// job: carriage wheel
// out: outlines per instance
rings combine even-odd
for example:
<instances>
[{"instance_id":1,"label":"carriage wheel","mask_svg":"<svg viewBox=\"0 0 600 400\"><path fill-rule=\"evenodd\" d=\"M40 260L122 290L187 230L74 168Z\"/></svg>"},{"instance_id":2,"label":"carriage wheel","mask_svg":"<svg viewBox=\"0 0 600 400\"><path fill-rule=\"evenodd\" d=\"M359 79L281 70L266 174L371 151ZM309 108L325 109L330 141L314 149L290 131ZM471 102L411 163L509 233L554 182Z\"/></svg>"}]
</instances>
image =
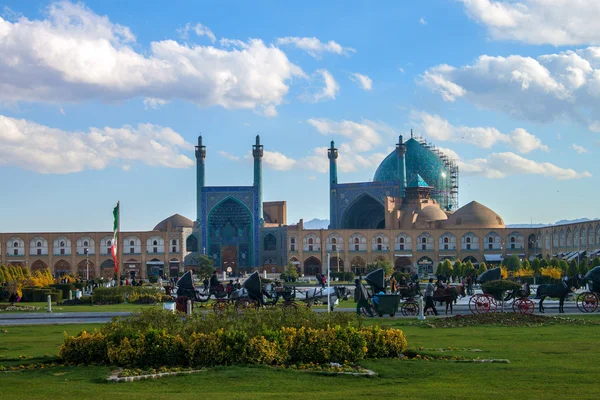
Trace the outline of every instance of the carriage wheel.
<instances>
[{"instance_id":1,"label":"carriage wheel","mask_svg":"<svg viewBox=\"0 0 600 400\"><path fill-rule=\"evenodd\" d=\"M298 310L298 305L293 301L285 301L282 305L282 310L285 312L291 311L292 312L297 312Z\"/></svg>"},{"instance_id":2,"label":"carriage wheel","mask_svg":"<svg viewBox=\"0 0 600 400\"><path fill-rule=\"evenodd\" d=\"M361 310L361 315L365 317L374 317L376 314L374 308L370 305L366 307L365 306L361 307L360 312Z\"/></svg>"},{"instance_id":3,"label":"carriage wheel","mask_svg":"<svg viewBox=\"0 0 600 400\"><path fill-rule=\"evenodd\" d=\"M595 293L591 292L584 292L577 297L577 306L580 311L586 313L590 313L595 311L598 307L599 302L598 297Z\"/></svg>"},{"instance_id":4,"label":"carriage wheel","mask_svg":"<svg viewBox=\"0 0 600 400\"><path fill-rule=\"evenodd\" d=\"M190 298L186 296L181 296L176 299L176 310L180 312L185 313L187 312L187 301L191 299Z\"/></svg>"},{"instance_id":5,"label":"carriage wheel","mask_svg":"<svg viewBox=\"0 0 600 400\"><path fill-rule=\"evenodd\" d=\"M218 300L214 303L213 308L213 310L215 314L220 315L224 314L227 310L228 306L228 301Z\"/></svg>"},{"instance_id":6,"label":"carriage wheel","mask_svg":"<svg viewBox=\"0 0 600 400\"><path fill-rule=\"evenodd\" d=\"M257 310L258 308L258 302L248 298L242 298L237 301L235 305L235 310L237 313L241 313L247 310Z\"/></svg>"},{"instance_id":7,"label":"carriage wheel","mask_svg":"<svg viewBox=\"0 0 600 400\"><path fill-rule=\"evenodd\" d=\"M534 302L530 300L527 298L519 298L514 301L512 306L513 312L517 313L526 314L533 314L534 312L535 306Z\"/></svg>"},{"instance_id":8,"label":"carriage wheel","mask_svg":"<svg viewBox=\"0 0 600 400\"><path fill-rule=\"evenodd\" d=\"M497 307L497 303L492 295L484 294L478 294L473 296L472 296L469 302L469 307L470 311L474 314L485 314L491 312L495 312Z\"/></svg>"},{"instance_id":9,"label":"carriage wheel","mask_svg":"<svg viewBox=\"0 0 600 400\"><path fill-rule=\"evenodd\" d=\"M419 308L417 303L413 301L410 301L403 303L401 307L401 312L403 316L416 316L418 313Z\"/></svg>"}]
</instances>

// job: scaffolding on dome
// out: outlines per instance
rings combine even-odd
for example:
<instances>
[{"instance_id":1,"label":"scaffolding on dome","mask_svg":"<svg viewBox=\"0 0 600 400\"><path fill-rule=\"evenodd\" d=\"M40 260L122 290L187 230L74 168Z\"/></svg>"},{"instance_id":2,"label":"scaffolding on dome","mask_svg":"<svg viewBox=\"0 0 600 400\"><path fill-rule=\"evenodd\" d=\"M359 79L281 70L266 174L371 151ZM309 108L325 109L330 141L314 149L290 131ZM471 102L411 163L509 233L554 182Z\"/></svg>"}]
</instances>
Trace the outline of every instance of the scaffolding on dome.
<instances>
[{"instance_id":1,"label":"scaffolding on dome","mask_svg":"<svg viewBox=\"0 0 600 400\"><path fill-rule=\"evenodd\" d=\"M444 165L449 175L449 182L443 187L436 187L432 189L432 195L436 195L444 199L439 203L449 211L453 211L459 208L458 198L459 186L459 169L456 161L448 156L441 150L421 136L413 136L411 131L411 136L424 147L437 155Z\"/></svg>"}]
</instances>

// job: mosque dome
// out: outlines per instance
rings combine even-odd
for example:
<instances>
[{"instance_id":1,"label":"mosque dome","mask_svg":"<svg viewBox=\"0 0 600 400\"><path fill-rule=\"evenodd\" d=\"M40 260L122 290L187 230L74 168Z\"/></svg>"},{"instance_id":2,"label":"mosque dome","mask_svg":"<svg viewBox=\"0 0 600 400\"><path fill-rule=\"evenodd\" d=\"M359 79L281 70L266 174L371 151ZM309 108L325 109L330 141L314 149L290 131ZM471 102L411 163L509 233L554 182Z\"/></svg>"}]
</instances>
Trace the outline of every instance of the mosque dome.
<instances>
[{"instance_id":1,"label":"mosque dome","mask_svg":"<svg viewBox=\"0 0 600 400\"><path fill-rule=\"evenodd\" d=\"M469 229L488 228L506 228L503 220L499 215L489 208L475 201L472 201L459 209L451 215L445 225L448 227L452 226L452 227Z\"/></svg>"},{"instance_id":2,"label":"mosque dome","mask_svg":"<svg viewBox=\"0 0 600 400\"><path fill-rule=\"evenodd\" d=\"M415 181L417 174L433 188L432 197L444 208L450 205L450 199L449 195L452 183L451 175L447 160L445 161L441 152L437 151L413 138L405 141L406 151L405 159L406 167L406 174L407 182ZM400 180L397 171L397 156L395 149L381 162L377 169L373 178L373 182L392 182Z\"/></svg>"},{"instance_id":3,"label":"mosque dome","mask_svg":"<svg viewBox=\"0 0 600 400\"><path fill-rule=\"evenodd\" d=\"M156 225L153 230L158 231L164 231L162 232L173 230L179 228L193 228L193 221L179 214L175 214L165 219Z\"/></svg>"}]
</instances>

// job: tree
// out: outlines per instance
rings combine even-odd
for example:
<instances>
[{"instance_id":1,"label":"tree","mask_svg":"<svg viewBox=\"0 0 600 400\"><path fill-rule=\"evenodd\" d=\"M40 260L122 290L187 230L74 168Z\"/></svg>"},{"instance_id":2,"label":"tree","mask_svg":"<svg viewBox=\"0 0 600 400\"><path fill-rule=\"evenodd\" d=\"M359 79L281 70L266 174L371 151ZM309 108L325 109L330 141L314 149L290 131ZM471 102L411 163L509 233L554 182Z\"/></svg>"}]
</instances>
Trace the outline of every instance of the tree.
<instances>
[{"instance_id":1,"label":"tree","mask_svg":"<svg viewBox=\"0 0 600 400\"><path fill-rule=\"evenodd\" d=\"M550 262L550 266L554 267L558 267L560 266L559 264L559 260L556 258L552 258Z\"/></svg>"},{"instance_id":2,"label":"tree","mask_svg":"<svg viewBox=\"0 0 600 400\"><path fill-rule=\"evenodd\" d=\"M588 271L588 267L587 260L586 258L583 258L580 263L579 266L579 273L583 276L585 276L586 275Z\"/></svg>"},{"instance_id":3,"label":"tree","mask_svg":"<svg viewBox=\"0 0 600 400\"><path fill-rule=\"evenodd\" d=\"M574 258L569 264L567 268L567 276L571 277L578 274L579 273L579 269L576 258L575 260Z\"/></svg>"},{"instance_id":4,"label":"tree","mask_svg":"<svg viewBox=\"0 0 600 400\"><path fill-rule=\"evenodd\" d=\"M461 276L461 272L463 268L463 265L461 261L460 260L456 260L453 267L453 275L456 276Z\"/></svg>"},{"instance_id":5,"label":"tree","mask_svg":"<svg viewBox=\"0 0 600 400\"><path fill-rule=\"evenodd\" d=\"M463 263L463 272L462 276L467 277L474 273L475 271L474 265L473 265L471 261L467 261L464 265Z\"/></svg>"},{"instance_id":6,"label":"tree","mask_svg":"<svg viewBox=\"0 0 600 400\"><path fill-rule=\"evenodd\" d=\"M436 269L435 274L438 279L443 275L443 263L439 263Z\"/></svg>"},{"instance_id":7,"label":"tree","mask_svg":"<svg viewBox=\"0 0 600 400\"><path fill-rule=\"evenodd\" d=\"M548 260L546 259L542 259L540 263L540 271L541 269L542 268L547 268L550 264Z\"/></svg>"},{"instance_id":8,"label":"tree","mask_svg":"<svg viewBox=\"0 0 600 400\"><path fill-rule=\"evenodd\" d=\"M483 262L479 264L479 266L478 271L480 275L482 273L488 270L487 266L485 262Z\"/></svg>"},{"instance_id":9,"label":"tree","mask_svg":"<svg viewBox=\"0 0 600 400\"><path fill-rule=\"evenodd\" d=\"M542 261L536 257L537 258L534 258L531 264L531 267L535 274L539 274L540 270L542 266Z\"/></svg>"},{"instance_id":10,"label":"tree","mask_svg":"<svg viewBox=\"0 0 600 400\"><path fill-rule=\"evenodd\" d=\"M210 278L215 270L213 266L213 259L205 255L199 255L194 258L198 265L197 272L198 278L203 279Z\"/></svg>"},{"instance_id":11,"label":"tree","mask_svg":"<svg viewBox=\"0 0 600 400\"><path fill-rule=\"evenodd\" d=\"M528 260L524 260L522 263L522 269L529 269L527 270L531 269L531 265L529 261Z\"/></svg>"},{"instance_id":12,"label":"tree","mask_svg":"<svg viewBox=\"0 0 600 400\"><path fill-rule=\"evenodd\" d=\"M596 256L592 262L592 267L600 266L600 257Z\"/></svg>"},{"instance_id":13,"label":"tree","mask_svg":"<svg viewBox=\"0 0 600 400\"><path fill-rule=\"evenodd\" d=\"M386 277L391 277L394 271L394 265L390 262L392 261L379 259L378 261L377 259L374 265L375 269L380 269L380 268L384 269L384 273Z\"/></svg>"},{"instance_id":14,"label":"tree","mask_svg":"<svg viewBox=\"0 0 600 400\"><path fill-rule=\"evenodd\" d=\"M453 271L453 267L451 261L448 259L447 259L443 262L442 267L442 273L445 277L449 277L452 275Z\"/></svg>"},{"instance_id":15,"label":"tree","mask_svg":"<svg viewBox=\"0 0 600 400\"><path fill-rule=\"evenodd\" d=\"M298 279L299 275L298 270L294 264L290 263L287 266L285 271L281 275L281 279L287 282L294 282Z\"/></svg>"},{"instance_id":16,"label":"tree","mask_svg":"<svg viewBox=\"0 0 600 400\"><path fill-rule=\"evenodd\" d=\"M560 260L558 266L561 271L562 269L563 274L566 274L568 269L568 262L567 264L566 260Z\"/></svg>"},{"instance_id":17,"label":"tree","mask_svg":"<svg viewBox=\"0 0 600 400\"><path fill-rule=\"evenodd\" d=\"M512 255L507 259L504 260L506 261L505 265L508 271L513 271L511 272L519 271L522 267L521 261L517 255Z\"/></svg>"}]
</instances>

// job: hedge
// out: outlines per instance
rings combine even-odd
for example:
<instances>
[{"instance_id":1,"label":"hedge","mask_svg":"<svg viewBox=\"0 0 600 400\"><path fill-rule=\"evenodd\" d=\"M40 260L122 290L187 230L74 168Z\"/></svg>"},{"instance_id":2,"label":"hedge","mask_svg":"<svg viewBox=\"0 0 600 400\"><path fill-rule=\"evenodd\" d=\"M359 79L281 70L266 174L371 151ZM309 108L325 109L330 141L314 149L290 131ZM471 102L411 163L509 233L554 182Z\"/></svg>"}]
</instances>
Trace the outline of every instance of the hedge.
<instances>
[{"instance_id":1,"label":"hedge","mask_svg":"<svg viewBox=\"0 0 600 400\"><path fill-rule=\"evenodd\" d=\"M130 367L188 366L195 367L241 364L264 364L273 365L307 363L352 362L367 358L398 357L408 346L403 331L395 329L383 329L377 326L365 328L361 324L361 319L351 313L314 313L309 310L300 309L292 314L277 309L246 312L239 314L233 311L217 316L211 313L194 315L183 318L175 313L159 309L149 309L123 318L115 319L94 333L82 333L75 337L67 337L58 352L63 362L79 364L97 363Z\"/></svg>"},{"instance_id":2,"label":"hedge","mask_svg":"<svg viewBox=\"0 0 600 400\"><path fill-rule=\"evenodd\" d=\"M103 364L134 368L169 366L179 366L204 367L245 364L264 364L273 365L307 363L354 362L367 358L399 357L408 345L402 331L397 329L382 329L376 326L362 329L336 326L325 329L301 328L282 328L262 336L250 337L245 331L233 330L220 330L210 333L193 333L187 337L169 334L163 330L150 329L142 333L134 334L114 342L110 337L100 332L91 333L83 332L78 337L67 337L59 350L59 357L63 362L75 364Z\"/></svg>"},{"instance_id":3,"label":"hedge","mask_svg":"<svg viewBox=\"0 0 600 400\"><path fill-rule=\"evenodd\" d=\"M330 276L333 281L336 277L340 281L347 281L351 282L354 280L355 276L353 272L349 271L347 272L330 272Z\"/></svg>"},{"instance_id":4,"label":"hedge","mask_svg":"<svg viewBox=\"0 0 600 400\"><path fill-rule=\"evenodd\" d=\"M50 286L60 291L62 291L63 295L63 298L68 299L69 297L69 292L75 290L75 286L72 284L54 284Z\"/></svg>"}]
</instances>

